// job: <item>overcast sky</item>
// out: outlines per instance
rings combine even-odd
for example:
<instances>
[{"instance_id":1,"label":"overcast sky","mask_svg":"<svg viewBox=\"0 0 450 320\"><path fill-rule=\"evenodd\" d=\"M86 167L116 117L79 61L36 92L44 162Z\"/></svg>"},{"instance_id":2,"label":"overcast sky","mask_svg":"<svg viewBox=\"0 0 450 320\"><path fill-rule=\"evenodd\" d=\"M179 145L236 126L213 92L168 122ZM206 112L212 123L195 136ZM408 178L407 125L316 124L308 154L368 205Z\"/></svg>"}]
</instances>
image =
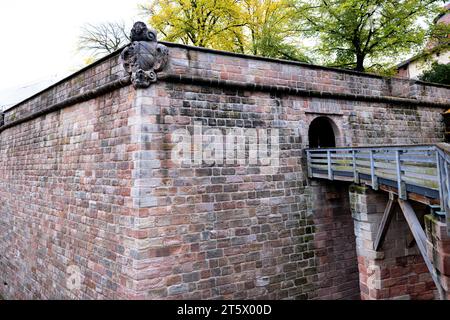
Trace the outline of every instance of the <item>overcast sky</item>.
<instances>
[{"instance_id":1,"label":"overcast sky","mask_svg":"<svg viewBox=\"0 0 450 320\"><path fill-rule=\"evenodd\" d=\"M135 21L143 19L139 15L138 4L146 3L146 0L14 0L4 1L0 0L0 39L1 43L0 54L0 107L18 102L81 68L84 64L84 57L76 49L77 42L82 26L87 23L93 24L110 21L123 21L130 25Z\"/></svg>"},{"instance_id":2,"label":"overcast sky","mask_svg":"<svg viewBox=\"0 0 450 320\"><path fill-rule=\"evenodd\" d=\"M145 0L74 0L70 1L62 0L17 0L13 1L0 1L0 39L1 43L0 58L0 105L6 103L13 88L51 79L61 77L79 69L83 64L83 57L76 51L76 46L81 27L86 23L96 23L108 21L118 21L122 20L129 23L139 18L137 7L139 3L145 3Z\"/></svg>"}]
</instances>

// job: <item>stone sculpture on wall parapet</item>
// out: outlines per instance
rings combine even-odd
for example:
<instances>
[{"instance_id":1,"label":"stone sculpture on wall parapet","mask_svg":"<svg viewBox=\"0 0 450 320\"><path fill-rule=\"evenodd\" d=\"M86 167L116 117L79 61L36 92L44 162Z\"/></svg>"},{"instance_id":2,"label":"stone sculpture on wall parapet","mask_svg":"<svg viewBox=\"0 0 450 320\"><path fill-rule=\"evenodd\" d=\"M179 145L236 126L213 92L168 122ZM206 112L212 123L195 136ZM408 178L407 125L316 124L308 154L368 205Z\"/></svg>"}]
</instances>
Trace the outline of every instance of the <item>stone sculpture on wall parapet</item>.
<instances>
[{"instance_id":1,"label":"stone sculpture on wall parapet","mask_svg":"<svg viewBox=\"0 0 450 320\"><path fill-rule=\"evenodd\" d=\"M122 63L125 70L131 77L131 82L135 88L147 88L153 83L157 81L157 73L163 70L167 64L169 55L169 51L167 47L157 42L157 32L154 30L150 30L144 22L136 22L132 28L130 37L132 42L122 51L121 56Z\"/></svg>"}]
</instances>

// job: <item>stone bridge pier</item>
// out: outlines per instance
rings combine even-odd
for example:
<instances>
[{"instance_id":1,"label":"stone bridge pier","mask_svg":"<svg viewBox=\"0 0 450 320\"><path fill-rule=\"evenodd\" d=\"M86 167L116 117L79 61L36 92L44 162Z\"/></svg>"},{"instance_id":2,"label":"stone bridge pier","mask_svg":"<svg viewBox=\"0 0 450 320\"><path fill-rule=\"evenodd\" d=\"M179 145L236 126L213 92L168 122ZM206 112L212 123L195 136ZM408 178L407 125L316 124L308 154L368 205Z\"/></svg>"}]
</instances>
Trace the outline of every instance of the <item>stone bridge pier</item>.
<instances>
[{"instance_id":1,"label":"stone bridge pier","mask_svg":"<svg viewBox=\"0 0 450 320\"><path fill-rule=\"evenodd\" d=\"M365 186L319 180L311 180L309 188L308 212L314 222L315 230L314 244L317 262L317 299L353 299L374 300L387 299L436 300L441 298L440 294L424 261L399 205L394 200L390 223L381 246L376 250L376 240L388 202L392 194L375 191ZM412 206L427 235L427 254L433 265L444 294L443 298L450 299L450 238L447 233L446 224L431 214L429 206L412 202Z\"/></svg>"},{"instance_id":2,"label":"stone bridge pier","mask_svg":"<svg viewBox=\"0 0 450 320\"><path fill-rule=\"evenodd\" d=\"M407 223L398 205L394 203L392 218L383 243L378 252L374 248L377 235L389 198L389 193L376 192L367 187L352 185L349 190L351 212L354 223L359 274L359 282L362 299L431 299L438 298L436 288L422 257L415 244ZM429 209L425 205L415 204L414 209L418 216L422 218L429 213Z\"/></svg>"},{"instance_id":3,"label":"stone bridge pier","mask_svg":"<svg viewBox=\"0 0 450 320\"><path fill-rule=\"evenodd\" d=\"M450 237L447 232L447 226L444 222L440 221L431 215L427 215L425 218L425 223L427 238L427 252L429 257L437 271L438 278L443 290L445 291L444 298L450 301Z\"/></svg>"}]
</instances>

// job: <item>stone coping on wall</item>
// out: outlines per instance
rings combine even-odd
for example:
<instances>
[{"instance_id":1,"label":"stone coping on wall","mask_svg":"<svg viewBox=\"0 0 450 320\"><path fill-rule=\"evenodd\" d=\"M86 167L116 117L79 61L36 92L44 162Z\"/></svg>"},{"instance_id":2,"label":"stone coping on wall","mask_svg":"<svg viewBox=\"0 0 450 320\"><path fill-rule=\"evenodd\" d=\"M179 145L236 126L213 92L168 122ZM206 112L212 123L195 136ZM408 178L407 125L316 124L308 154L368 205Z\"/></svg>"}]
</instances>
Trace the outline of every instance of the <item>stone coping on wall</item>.
<instances>
[{"instance_id":1,"label":"stone coping on wall","mask_svg":"<svg viewBox=\"0 0 450 320\"><path fill-rule=\"evenodd\" d=\"M445 88L450 89L450 85L429 82L413 79L404 78L395 76L389 77L376 74L368 72L361 72L353 70L326 66L320 65L297 61L273 58L265 57L261 56L244 54L226 51L207 48L174 43L161 41L161 43L169 47L180 47L185 49L198 51L234 57L238 57L246 59L259 60L268 62L272 62L284 64L288 64L305 67L306 68L334 71L340 73L345 73L365 77L370 77L382 79L390 79L405 80L413 83L430 86Z\"/></svg>"},{"instance_id":2,"label":"stone coping on wall","mask_svg":"<svg viewBox=\"0 0 450 320\"><path fill-rule=\"evenodd\" d=\"M450 87L402 78L388 78L377 75L290 61L239 54L178 44L161 42L170 49L170 59L168 68L159 76L159 81L177 82L207 86L228 87L240 90L252 90L302 96L392 104L421 105L445 109L450 107ZM0 131L17 124L70 105L91 99L97 96L130 84L129 78L124 75L119 56L121 49L71 75L57 83L17 104L4 112L3 122Z\"/></svg>"}]
</instances>

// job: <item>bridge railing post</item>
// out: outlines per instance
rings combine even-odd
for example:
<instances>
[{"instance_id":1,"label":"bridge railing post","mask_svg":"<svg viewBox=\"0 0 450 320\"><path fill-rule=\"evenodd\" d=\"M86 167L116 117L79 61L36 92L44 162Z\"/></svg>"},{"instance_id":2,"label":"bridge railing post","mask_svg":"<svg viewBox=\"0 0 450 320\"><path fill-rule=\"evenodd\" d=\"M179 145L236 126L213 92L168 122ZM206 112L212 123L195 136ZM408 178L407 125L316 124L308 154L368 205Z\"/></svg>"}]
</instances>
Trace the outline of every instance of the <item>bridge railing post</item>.
<instances>
[{"instance_id":1,"label":"bridge railing post","mask_svg":"<svg viewBox=\"0 0 450 320\"><path fill-rule=\"evenodd\" d=\"M450 197L450 180L448 166L448 164L449 163L445 162L443 167L444 169L444 173L443 171L444 177L444 178L442 182L445 184L445 190L443 191L444 205L444 210L447 210L448 204Z\"/></svg>"},{"instance_id":2,"label":"bridge railing post","mask_svg":"<svg viewBox=\"0 0 450 320\"><path fill-rule=\"evenodd\" d=\"M359 174L357 170L356 159L356 153L357 151L353 149L352 152L352 160L353 172L354 182L357 184L359 184Z\"/></svg>"},{"instance_id":3,"label":"bridge railing post","mask_svg":"<svg viewBox=\"0 0 450 320\"><path fill-rule=\"evenodd\" d=\"M396 167L397 183L398 195L400 199L405 200L407 196L406 191L406 186L404 182L403 184L402 177L402 173L401 175L402 170L401 165L401 159L400 157L403 152L402 150L395 150Z\"/></svg>"},{"instance_id":4,"label":"bridge railing post","mask_svg":"<svg viewBox=\"0 0 450 320\"><path fill-rule=\"evenodd\" d=\"M444 197L443 184L443 178L442 173L443 175L442 161L441 157L437 149L436 150L436 162L437 170L438 184L439 192L440 204L441 210L445 210L445 205L446 205Z\"/></svg>"},{"instance_id":5,"label":"bridge railing post","mask_svg":"<svg viewBox=\"0 0 450 320\"><path fill-rule=\"evenodd\" d=\"M445 211L445 216L447 227L447 232L450 236L450 169L449 171L450 159L449 154L443 151L436 147L437 166L438 166L437 171L439 182L439 190L441 210Z\"/></svg>"},{"instance_id":6,"label":"bridge railing post","mask_svg":"<svg viewBox=\"0 0 450 320\"><path fill-rule=\"evenodd\" d=\"M372 187L374 190L378 190L378 179L375 173L375 164L374 155L374 151L372 148L370 151L370 163L371 177Z\"/></svg>"},{"instance_id":7,"label":"bridge railing post","mask_svg":"<svg viewBox=\"0 0 450 320\"><path fill-rule=\"evenodd\" d=\"M333 180L333 174L331 158L331 151L329 150L327 150L327 160L328 174L328 178L329 180Z\"/></svg>"},{"instance_id":8,"label":"bridge railing post","mask_svg":"<svg viewBox=\"0 0 450 320\"><path fill-rule=\"evenodd\" d=\"M444 208L442 208L446 213L447 232L450 236L450 213L449 209L450 193L450 183L449 168L449 164L448 159L444 160L445 180L445 194L443 191L444 204Z\"/></svg>"},{"instance_id":9,"label":"bridge railing post","mask_svg":"<svg viewBox=\"0 0 450 320\"><path fill-rule=\"evenodd\" d=\"M306 151L307 161L307 173L309 178L312 178L313 176L312 172L312 168L311 155L309 150Z\"/></svg>"}]
</instances>

